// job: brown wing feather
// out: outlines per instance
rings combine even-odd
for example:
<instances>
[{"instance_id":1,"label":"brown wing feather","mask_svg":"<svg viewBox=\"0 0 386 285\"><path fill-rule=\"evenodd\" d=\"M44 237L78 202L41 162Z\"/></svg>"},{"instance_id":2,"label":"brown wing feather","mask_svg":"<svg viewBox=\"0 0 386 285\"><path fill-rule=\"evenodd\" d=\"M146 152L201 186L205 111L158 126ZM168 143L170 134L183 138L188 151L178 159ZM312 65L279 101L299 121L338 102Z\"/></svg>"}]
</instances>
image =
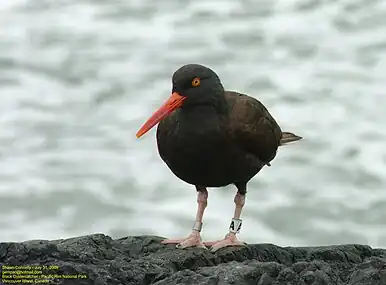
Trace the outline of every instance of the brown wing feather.
<instances>
[{"instance_id":1,"label":"brown wing feather","mask_svg":"<svg viewBox=\"0 0 386 285\"><path fill-rule=\"evenodd\" d=\"M265 107L259 100L249 96L235 92L227 91L225 95L231 107L230 116L230 121L229 125L232 136L245 150L254 155L264 162L268 163L275 157L280 141L282 134L282 132L278 124Z\"/></svg>"}]
</instances>

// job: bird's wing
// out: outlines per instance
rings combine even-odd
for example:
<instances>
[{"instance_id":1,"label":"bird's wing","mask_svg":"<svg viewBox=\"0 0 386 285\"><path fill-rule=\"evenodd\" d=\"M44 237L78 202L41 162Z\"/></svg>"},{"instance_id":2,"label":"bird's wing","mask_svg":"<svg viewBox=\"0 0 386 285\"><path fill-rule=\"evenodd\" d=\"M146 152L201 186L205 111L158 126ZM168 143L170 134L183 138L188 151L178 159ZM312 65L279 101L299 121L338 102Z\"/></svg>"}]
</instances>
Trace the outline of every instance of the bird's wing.
<instances>
[{"instance_id":1,"label":"bird's wing","mask_svg":"<svg viewBox=\"0 0 386 285\"><path fill-rule=\"evenodd\" d=\"M262 161L268 163L275 157L277 149L280 143L282 132L279 126L262 103L256 99L246 95L235 92L227 91L225 94L227 100L230 107L229 130L234 140L243 148L250 153L255 155Z\"/></svg>"}]
</instances>

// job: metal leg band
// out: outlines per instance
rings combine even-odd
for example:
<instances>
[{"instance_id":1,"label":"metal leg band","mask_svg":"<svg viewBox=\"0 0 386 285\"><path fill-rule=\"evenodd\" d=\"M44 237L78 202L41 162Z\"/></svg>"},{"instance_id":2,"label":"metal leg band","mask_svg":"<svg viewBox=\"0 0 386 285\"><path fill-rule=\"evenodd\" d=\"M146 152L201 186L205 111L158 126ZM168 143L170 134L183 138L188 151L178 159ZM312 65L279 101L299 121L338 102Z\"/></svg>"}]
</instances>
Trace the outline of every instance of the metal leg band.
<instances>
[{"instance_id":1,"label":"metal leg band","mask_svg":"<svg viewBox=\"0 0 386 285\"><path fill-rule=\"evenodd\" d=\"M201 232L203 223L199 222L195 222L192 229L195 231Z\"/></svg>"},{"instance_id":2,"label":"metal leg band","mask_svg":"<svg viewBox=\"0 0 386 285\"><path fill-rule=\"evenodd\" d=\"M229 231L236 234L237 233L239 233L242 225L242 221L243 220L239 219L232 218L229 228Z\"/></svg>"}]
</instances>

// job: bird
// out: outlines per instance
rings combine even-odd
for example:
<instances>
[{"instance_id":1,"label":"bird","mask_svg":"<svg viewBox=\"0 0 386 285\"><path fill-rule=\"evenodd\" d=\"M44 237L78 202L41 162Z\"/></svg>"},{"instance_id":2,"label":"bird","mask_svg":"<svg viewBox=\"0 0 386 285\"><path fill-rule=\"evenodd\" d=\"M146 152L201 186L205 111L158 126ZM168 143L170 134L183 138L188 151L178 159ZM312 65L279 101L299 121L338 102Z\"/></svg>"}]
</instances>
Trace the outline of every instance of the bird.
<instances>
[{"instance_id":1,"label":"bird","mask_svg":"<svg viewBox=\"0 0 386 285\"><path fill-rule=\"evenodd\" d=\"M182 66L175 71L172 77L172 89L171 96L150 117L136 133L136 137L140 138L157 124L156 138L159 155L174 175L185 182L194 186L197 193L197 208L196 217L191 233L186 237L178 239L164 239L162 244L176 244L177 248L183 249L193 247L208 248L213 252L222 248L232 246L243 246L247 244L238 239L237 235L240 231L242 224L241 213L246 201L247 187L248 182L265 166L271 166L271 162L276 156L279 147L303 139L293 133L283 131L264 105L257 98L233 91L226 91L217 73L210 68L201 64L191 63ZM218 188L233 184L238 189L234 197L235 209L228 231L224 238L214 241L202 242L201 231L203 227L203 216L208 203L208 188Z\"/></svg>"}]
</instances>

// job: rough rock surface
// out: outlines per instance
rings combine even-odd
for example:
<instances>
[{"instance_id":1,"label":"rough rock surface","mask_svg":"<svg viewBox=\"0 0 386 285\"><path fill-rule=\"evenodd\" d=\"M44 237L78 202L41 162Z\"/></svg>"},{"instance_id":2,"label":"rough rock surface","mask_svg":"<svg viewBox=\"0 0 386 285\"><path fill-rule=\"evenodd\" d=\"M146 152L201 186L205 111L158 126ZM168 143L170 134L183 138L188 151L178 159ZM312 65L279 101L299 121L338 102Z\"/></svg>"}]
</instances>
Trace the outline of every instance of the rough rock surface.
<instances>
[{"instance_id":1,"label":"rough rock surface","mask_svg":"<svg viewBox=\"0 0 386 285\"><path fill-rule=\"evenodd\" d=\"M205 284L248 284L252 285L285 284L303 285L308 284L356 284L377 285L386 284L386 249L376 249L363 245L346 245L319 247L281 247L270 244L253 244L243 247L223 249L214 254L204 249L177 249L172 245L165 246L159 243L163 238L151 236L126 237L114 240L104 234L96 234L68 239L50 241L42 240L27 241L20 243L0 243L0 265L54 265L60 267L54 274L87 274L87 279L51 279L49 284L154 284L158 285L177 284L192 284L196 285Z\"/></svg>"}]
</instances>

